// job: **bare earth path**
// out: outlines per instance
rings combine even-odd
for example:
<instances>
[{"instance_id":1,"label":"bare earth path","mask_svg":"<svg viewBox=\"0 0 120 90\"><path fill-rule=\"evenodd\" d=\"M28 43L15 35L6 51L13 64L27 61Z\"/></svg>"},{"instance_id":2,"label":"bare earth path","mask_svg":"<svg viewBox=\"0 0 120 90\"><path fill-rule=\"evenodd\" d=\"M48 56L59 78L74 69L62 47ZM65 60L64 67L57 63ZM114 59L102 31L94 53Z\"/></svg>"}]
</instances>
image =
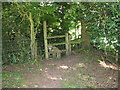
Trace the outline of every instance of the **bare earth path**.
<instances>
[{"instance_id":1,"label":"bare earth path","mask_svg":"<svg viewBox=\"0 0 120 90\"><path fill-rule=\"evenodd\" d=\"M22 74L26 77L26 82L28 86L32 88L33 87L48 88L61 88L61 84L60 86L61 81L65 80L63 77L65 72L67 72L69 68L73 66L78 62L79 62L79 59L77 58L75 59L71 56L63 58L60 60L49 60L45 62L45 64L46 68L43 69L41 73L43 73L39 75L39 73L37 74L38 73L33 74L27 73Z\"/></svg>"},{"instance_id":2,"label":"bare earth path","mask_svg":"<svg viewBox=\"0 0 120 90\"><path fill-rule=\"evenodd\" d=\"M44 63L45 68L42 70L41 74L37 73L31 73L33 74L26 73L22 74L26 77L26 82L28 86L26 87L31 87L31 88L35 87L42 88L61 88L61 82L68 81L70 81L68 80L72 78L69 78L69 76L76 72L78 72L78 71L87 74L85 75L89 75L95 78L90 82L86 83L86 84L90 85L88 84L93 84L95 87L100 88L104 87L105 88L113 88L117 87L117 84L118 72L114 70L110 69L106 69L100 66L98 62L96 61L92 61L88 63L83 60L82 56L76 55L78 56L76 56L72 55L74 56L65 57L60 60L49 60L44 62L45 64ZM79 67L79 65L77 68L78 63L80 63L82 65L86 67L86 68ZM64 78L64 74L67 73L68 73L66 78L65 76Z\"/></svg>"},{"instance_id":3,"label":"bare earth path","mask_svg":"<svg viewBox=\"0 0 120 90\"><path fill-rule=\"evenodd\" d=\"M44 68L40 68L37 66L32 66L28 67L33 69L33 71L36 69L39 71L35 72L26 72L25 68L22 66L17 67L15 66L8 66L6 69L10 71L10 70L13 71L13 70L17 71L19 70L24 78L25 83L26 84L19 87L21 88L61 88L64 86L60 85L64 82L69 82L73 80L71 79L76 80L76 85L86 80L86 81L83 85L83 86L94 85L95 88L117 88L118 84L118 71L116 70L110 69L106 69L100 66L99 62L96 60L92 60L96 58L94 56L87 57L87 59L92 59L88 61L86 61L86 59L80 53L76 55L72 55L67 57L63 57L62 59L58 60L49 60L43 61L43 64ZM85 78L88 77L89 76L93 79L90 81ZM23 70L25 71L22 71ZM80 76L81 75L83 76ZM75 76L75 79L74 78ZM77 82L78 81L80 82Z\"/></svg>"}]
</instances>

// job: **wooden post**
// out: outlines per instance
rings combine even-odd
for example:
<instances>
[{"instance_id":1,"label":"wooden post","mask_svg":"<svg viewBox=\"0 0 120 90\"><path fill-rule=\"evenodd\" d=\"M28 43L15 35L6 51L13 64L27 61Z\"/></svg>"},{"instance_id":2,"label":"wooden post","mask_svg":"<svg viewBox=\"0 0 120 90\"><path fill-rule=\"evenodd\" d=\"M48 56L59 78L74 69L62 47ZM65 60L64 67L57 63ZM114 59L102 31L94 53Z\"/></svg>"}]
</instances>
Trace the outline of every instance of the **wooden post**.
<instances>
[{"instance_id":1,"label":"wooden post","mask_svg":"<svg viewBox=\"0 0 120 90\"><path fill-rule=\"evenodd\" d=\"M69 52L71 55L71 44L69 43ZM71 41L71 36L69 34L69 42Z\"/></svg>"},{"instance_id":2,"label":"wooden post","mask_svg":"<svg viewBox=\"0 0 120 90\"><path fill-rule=\"evenodd\" d=\"M35 59L37 59L37 41L35 41Z\"/></svg>"},{"instance_id":3,"label":"wooden post","mask_svg":"<svg viewBox=\"0 0 120 90\"><path fill-rule=\"evenodd\" d=\"M64 34L66 35L65 39L66 43L66 55L69 55L69 44L68 33Z\"/></svg>"},{"instance_id":4,"label":"wooden post","mask_svg":"<svg viewBox=\"0 0 120 90\"><path fill-rule=\"evenodd\" d=\"M44 37L44 41L45 53L45 58L48 59L48 49L47 38L47 34L46 25L46 21L43 21L43 27Z\"/></svg>"},{"instance_id":5,"label":"wooden post","mask_svg":"<svg viewBox=\"0 0 120 90\"><path fill-rule=\"evenodd\" d=\"M119 56L118 58L119 55L118 52L118 49L116 53L116 58L115 58L118 63Z\"/></svg>"}]
</instances>

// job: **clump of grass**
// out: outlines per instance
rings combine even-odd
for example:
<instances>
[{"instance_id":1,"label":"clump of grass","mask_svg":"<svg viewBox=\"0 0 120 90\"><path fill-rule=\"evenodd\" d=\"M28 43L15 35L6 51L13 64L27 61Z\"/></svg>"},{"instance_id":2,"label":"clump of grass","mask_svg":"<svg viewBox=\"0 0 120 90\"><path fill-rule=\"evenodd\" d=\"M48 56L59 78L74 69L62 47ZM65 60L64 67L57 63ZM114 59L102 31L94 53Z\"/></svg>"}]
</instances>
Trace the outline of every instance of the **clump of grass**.
<instances>
[{"instance_id":1,"label":"clump of grass","mask_svg":"<svg viewBox=\"0 0 120 90\"><path fill-rule=\"evenodd\" d=\"M79 85L75 83L68 81L64 82L61 83L62 87L67 88L86 88L82 85Z\"/></svg>"},{"instance_id":2,"label":"clump of grass","mask_svg":"<svg viewBox=\"0 0 120 90\"><path fill-rule=\"evenodd\" d=\"M87 50L82 51L84 52L83 56L82 56L84 61L88 63L92 63L90 62L93 61L97 59L98 58L97 55L95 55L93 51Z\"/></svg>"},{"instance_id":3,"label":"clump of grass","mask_svg":"<svg viewBox=\"0 0 120 90\"><path fill-rule=\"evenodd\" d=\"M63 82L61 83L62 87L67 88L85 88L83 86L77 85L77 84L72 82L66 81L67 82Z\"/></svg>"},{"instance_id":4,"label":"clump of grass","mask_svg":"<svg viewBox=\"0 0 120 90\"><path fill-rule=\"evenodd\" d=\"M53 57L52 60L59 60L61 58Z\"/></svg>"},{"instance_id":5,"label":"clump of grass","mask_svg":"<svg viewBox=\"0 0 120 90\"><path fill-rule=\"evenodd\" d=\"M40 61L31 61L33 62L29 62L27 63L22 65L24 68L20 71L23 72L40 72L44 67L43 63Z\"/></svg>"},{"instance_id":6,"label":"clump of grass","mask_svg":"<svg viewBox=\"0 0 120 90\"><path fill-rule=\"evenodd\" d=\"M16 88L21 86L25 84L24 82L24 78L22 76L19 72L2 72L2 81L3 85L2 83L4 89L5 88Z\"/></svg>"},{"instance_id":7,"label":"clump of grass","mask_svg":"<svg viewBox=\"0 0 120 90\"><path fill-rule=\"evenodd\" d=\"M69 74L69 77L67 77L67 80L62 82L61 85L63 88L94 88L94 85L91 84L89 84L89 82L91 82L93 78L90 76L89 75L85 75L84 73L81 73L81 72L75 72L75 73L71 73L71 74ZM68 74L68 73L67 73ZM88 83L88 84L87 84Z\"/></svg>"}]
</instances>

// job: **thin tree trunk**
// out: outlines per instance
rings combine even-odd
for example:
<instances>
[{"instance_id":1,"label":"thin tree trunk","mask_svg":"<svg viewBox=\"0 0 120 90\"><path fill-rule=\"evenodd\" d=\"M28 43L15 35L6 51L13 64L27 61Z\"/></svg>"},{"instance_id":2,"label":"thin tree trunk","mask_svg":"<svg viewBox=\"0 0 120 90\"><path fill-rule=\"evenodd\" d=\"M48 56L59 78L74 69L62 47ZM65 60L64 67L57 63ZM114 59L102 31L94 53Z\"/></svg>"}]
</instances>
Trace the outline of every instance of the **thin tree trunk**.
<instances>
[{"instance_id":1,"label":"thin tree trunk","mask_svg":"<svg viewBox=\"0 0 120 90\"><path fill-rule=\"evenodd\" d=\"M31 49L32 59L36 59L37 57L37 44L35 39L36 35L35 31L34 30L34 24L33 20L32 15L33 14L29 13L30 27L31 31L30 35L31 39L31 46L30 44Z\"/></svg>"},{"instance_id":2,"label":"thin tree trunk","mask_svg":"<svg viewBox=\"0 0 120 90\"><path fill-rule=\"evenodd\" d=\"M90 36L87 30L86 31L86 26L84 22L85 21L81 21L81 34L83 42L82 43L82 47L86 49L90 49L91 48L90 41Z\"/></svg>"}]
</instances>

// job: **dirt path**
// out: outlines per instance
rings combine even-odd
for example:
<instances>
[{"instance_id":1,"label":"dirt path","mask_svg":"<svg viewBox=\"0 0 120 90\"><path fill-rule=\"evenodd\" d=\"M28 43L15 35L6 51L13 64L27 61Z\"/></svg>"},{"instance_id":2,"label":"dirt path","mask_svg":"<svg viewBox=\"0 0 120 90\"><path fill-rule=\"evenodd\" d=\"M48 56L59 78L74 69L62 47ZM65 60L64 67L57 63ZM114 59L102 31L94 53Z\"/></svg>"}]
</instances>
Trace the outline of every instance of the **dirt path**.
<instances>
[{"instance_id":1,"label":"dirt path","mask_svg":"<svg viewBox=\"0 0 120 90\"><path fill-rule=\"evenodd\" d=\"M44 62L44 66L47 68L44 68L40 74L39 73L35 73L29 74L31 73L26 73L22 74L26 77L26 82L28 86L26 87L31 87L31 88L35 87L40 88L61 88L61 83L67 81L69 82L71 78L70 76L70 78L68 77L74 73L79 72L85 73L85 75L88 75L93 77L93 79L92 81L88 81L88 82L84 84L89 85L91 84L98 88L103 88L101 87L108 88L113 88L117 87L117 84L118 72L114 70L110 69L106 69L100 66L98 62L97 61L91 62L93 61L89 62L85 62L82 57L82 56L77 55L77 56L72 55L74 56L65 57L60 60L49 60ZM78 64L84 65L82 66L78 66ZM65 73L67 73L67 77L65 77Z\"/></svg>"},{"instance_id":2,"label":"dirt path","mask_svg":"<svg viewBox=\"0 0 120 90\"><path fill-rule=\"evenodd\" d=\"M32 87L47 88L61 88L61 84L60 83L65 80L67 80L63 78L65 72L67 72L70 67L71 67L78 62L79 62L79 61L78 57L77 59L75 59L71 56L67 57L65 57L60 60L51 60L45 61L45 64L43 64L47 67L43 69L40 75L40 73L33 73L35 74L31 73L33 74L29 73L25 73L23 74L26 78L26 82L28 86L26 87L31 87L32 89Z\"/></svg>"},{"instance_id":3,"label":"dirt path","mask_svg":"<svg viewBox=\"0 0 120 90\"><path fill-rule=\"evenodd\" d=\"M64 86L60 85L64 82L65 87L78 87L79 89L79 85L81 85L85 87L92 87L89 85L93 85L96 88L117 88L118 84L117 80L118 78L118 71L111 69L106 69L100 66L99 62L96 60L94 59L97 59L93 56L88 57L84 58L87 55L81 54L80 53L76 55L72 55L67 57L63 57L62 59L58 60L49 60L43 61L43 64L44 68L40 68L37 66L28 67L34 70L33 71L37 69L39 71L31 72L26 72L25 68L23 66L19 67L13 66L8 66L7 69L12 71L17 71L19 70L25 79L24 78L25 83L26 84L19 87L21 88L61 88ZM75 86L73 84L77 85L78 83L78 86ZM87 62L86 59L86 58L87 58ZM23 70L25 71L22 71ZM90 79L92 80L89 80ZM80 84L81 83L83 84Z\"/></svg>"}]
</instances>

